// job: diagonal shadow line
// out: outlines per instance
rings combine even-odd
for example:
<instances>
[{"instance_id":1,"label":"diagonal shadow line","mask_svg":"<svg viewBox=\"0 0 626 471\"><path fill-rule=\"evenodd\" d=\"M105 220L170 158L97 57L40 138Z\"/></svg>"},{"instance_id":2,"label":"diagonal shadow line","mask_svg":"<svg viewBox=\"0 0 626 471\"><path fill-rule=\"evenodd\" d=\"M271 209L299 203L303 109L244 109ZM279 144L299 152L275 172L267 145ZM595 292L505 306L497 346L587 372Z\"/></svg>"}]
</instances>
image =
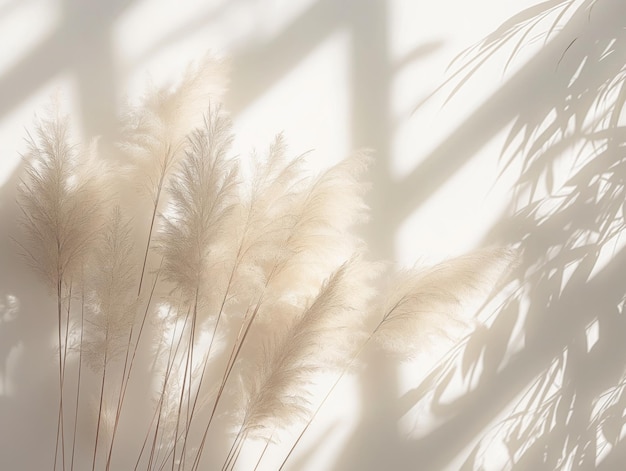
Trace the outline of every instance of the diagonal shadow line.
<instances>
[{"instance_id":1,"label":"diagonal shadow line","mask_svg":"<svg viewBox=\"0 0 626 471\"><path fill-rule=\"evenodd\" d=\"M36 49L24 57L6 73L0 77L0 116L5 114L24 100L35 90L72 63L71 55L67 51L62 54L57 53L64 50L67 45L61 32L57 29L44 38Z\"/></svg>"},{"instance_id":2,"label":"diagonal shadow line","mask_svg":"<svg viewBox=\"0 0 626 471\"><path fill-rule=\"evenodd\" d=\"M83 5L76 0L65 0L62 5L63 16L57 27L40 41L39 45L28 54L22 57L17 64L0 77L0 117L21 102L40 86L66 68L74 67L80 71L85 60L92 64L97 62L99 49L94 51L86 47L89 43L84 35L93 41L108 35L108 28L133 0L118 0L108 3L105 9L101 6L94 12L88 11L90 6L96 7L92 0Z\"/></svg>"},{"instance_id":3,"label":"diagonal shadow line","mask_svg":"<svg viewBox=\"0 0 626 471\"><path fill-rule=\"evenodd\" d=\"M417 459L424 464L424 469L442 469L448 463L490 423L533 379L540 375L545 367L555 356L560 355L574 333L579 331L597 316L598 311L606 307L614 308L623 298L623 287L619 281L626 268L626 249L624 249L590 281L573 289L556 305L550 308L550 312L543 316L544 325L533 341L529 341L524 349L513 357L502 370L476 389L464 395L457 403L459 413L426 436L407 445L403 452L405 462ZM570 312L578 312L582 314L575 317ZM602 299L602 305L598 305L598 299Z\"/></svg>"},{"instance_id":4,"label":"diagonal shadow line","mask_svg":"<svg viewBox=\"0 0 626 471\"><path fill-rule=\"evenodd\" d=\"M445 42L441 40L430 40L432 41L425 42L416 47L393 64L393 73L398 73L405 67L411 65L415 61L433 53L442 47Z\"/></svg>"},{"instance_id":5,"label":"diagonal shadow line","mask_svg":"<svg viewBox=\"0 0 626 471\"><path fill-rule=\"evenodd\" d=\"M287 469L299 470L305 468L306 465L314 462L317 457L317 451L322 448L324 444L328 441L328 437L331 437L338 428L338 422L336 421L327 426L324 430L323 434L315 440L315 442L304 451L298 458L293 460L293 462Z\"/></svg>"},{"instance_id":6,"label":"diagonal shadow line","mask_svg":"<svg viewBox=\"0 0 626 471\"><path fill-rule=\"evenodd\" d=\"M496 91L471 115L415 168L409 175L399 182L393 197L392 205L395 209L393 216L397 222L403 221L446 181L453 173L457 171L494 136L504 129L519 114L531 110L537 105L550 100L551 93L561 84L553 79L556 75L555 65L572 39L579 31L579 22L586 19L587 12L578 10L557 36L533 57L501 87Z\"/></svg>"},{"instance_id":7,"label":"diagonal shadow line","mask_svg":"<svg viewBox=\"0 0 626 471\"><path fill-rule=\"evenodd\" d=\"M236 94L229 94L227 101L229 112L234 116L240 113L259 96L263 94L289 72L322 42L326 38L347 21L348 10L342 6L342 2L330 0L319 0L292 22L279 34L270 40L254 47L233 53L231 90L236 91Z\"/></svg>"},{"instance_id":8,"label":"diagonal shadow line","mask_svg":"<svg viewBox=\"0 0 626 471\"><path fill-rule=\"evenodd\" d=\"M227 2L224 1L217 7L205 12L203 15L196 16L192 20L187 22L182 26L164 35L143 52L142 59L175 42L183 39L187 36L195 33L207 27L208 23L215 21L219 22L220 17L230 8L239 3L245 3L249 0L231 0Z\"/></svg>"},{"instance_id":9,"label":"diagonal shadow line","mask_svg":"<svg viewBox=\"0 0 626 471\"><path fill-rule=\"evenodd\" d=\"M622 468L626 462L626 439L622 439L614 446L612 448L610 452L601 462L596 465L595 470L598 471L614 471Z\"/></svg>"},{"instance_id":10,"label":"diagonal shadow line","mask_svg":"<svg viewBox=\"0 0 626 471\"><path fill-rule=\"evenodd\" d=\"M79 106L84 115L82 120L86 129L102 129L94 121L100 119L111 120L115 94L115 80L110 39L110 27L116 17L129 5L131 0L117 0L99 3L95 0L64 0L60 2L62 16L56 28L41 40L37 46L23 57L0 78L0 116L6 114L56 75L66 71L75 76L79 98ZM25 437L33 437L45 450L49 446L47 426L32 431L33 423L23 419L25 410L33 410L42 423L53 423L45 414L55 407L42 401L41 384L46 385L45 358L50 354L47 340L53 327L47 320L34 322L30 315L22 315L12 334L12 340L26 347L20 355L20 363L30 367L21 368L12 375L17 388L21 388L19 395L6 398L0 406L13 417L11 431L1 440L11 453L0 453L5 469L16 469L24 466L23 448ZM0 271L0 285L21 301L24 314L38 314L47 301L36 277L19 258L14 246L0 244L0 264L5 269ZM18 219L16 204L12 204L23 163L19 163L9 177L0 187L0 220L14 222ZM3 243L15 234L10 223L0 231ZM34 468L41 469L39 460L48 455L48 451L30 457L29 461ZM28 400L37 402L35 408Z\"/></svg>"}]
</instances>

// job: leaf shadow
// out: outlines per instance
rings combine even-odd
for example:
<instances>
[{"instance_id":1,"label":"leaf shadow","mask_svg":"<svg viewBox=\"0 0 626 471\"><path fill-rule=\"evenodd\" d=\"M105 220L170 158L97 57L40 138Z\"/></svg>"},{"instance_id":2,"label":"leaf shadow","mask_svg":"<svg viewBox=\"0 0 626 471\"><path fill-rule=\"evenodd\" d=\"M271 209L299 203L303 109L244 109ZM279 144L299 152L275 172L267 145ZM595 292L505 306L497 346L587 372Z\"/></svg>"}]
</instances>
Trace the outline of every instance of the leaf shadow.
<instances>
[{"instance_id":1,"label":"leaf shadow","mask_svg":"<svg viewBox=\"0 0 626 471\"><path fill-rule=\"evenodd\" d=\"M442 423L426 436L413 441L406 451L405 462L418 459L427 469L441 469L466 452L461 469L592 469L612 460L613 452L623 454L624 396L626 348L620 338L626 323L623 306L626 290L620 282L626 268L626 256L620 237L625 226L623 204L625 193L624 130L620 119L626 98L624 4L599 0L580 2L569 20L536 57L551 53L557 64L534 71L533 83L545 85L523 106L513 109L513 123L501 157L503 171L514 164L521 167L513 205L485 239L487 243L518 244L524 258L510 280L513 294L506 294L504 304L497 315L446 358L424 384L404 397L403 413L423 400ZM522 42L534 20L555 7L570 8L575 1L545 2L511 19L468 54L460 68L466 81L474 70L470 64L517 36ZM450 378L457 373L469 384L461 395L449 399ZM432 398L425 392L435 385ZM498 457L492 450L507 450Z\"/></svg>"}]
</instances>

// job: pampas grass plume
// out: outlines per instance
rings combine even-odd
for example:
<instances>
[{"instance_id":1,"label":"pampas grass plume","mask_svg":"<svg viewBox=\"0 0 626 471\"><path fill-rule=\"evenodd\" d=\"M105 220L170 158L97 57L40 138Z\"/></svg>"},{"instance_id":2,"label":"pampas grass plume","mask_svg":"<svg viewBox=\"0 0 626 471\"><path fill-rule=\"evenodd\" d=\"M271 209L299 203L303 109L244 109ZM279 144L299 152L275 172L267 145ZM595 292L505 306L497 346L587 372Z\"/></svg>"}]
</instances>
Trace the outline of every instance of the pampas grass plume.
<instances>
[{"instance_id":1,"label":"pampas grass plume","mask_svg":"<svg viewBox=\"0 0 626 471\"><path fill-rule=\"evenodd\" d=\"M382 265L364 260L364 242L353 233L354 226L367 220L364 176L371 160L367 154L357 153L314 177L304 172L305 155L289 158L283 136L277 136L264 159L254 158L250 175L240 172L238 159L229 156L232 124L219 105L225 86L223 63L209 57L189 69L177 85L152 88L123 118L123 155L138 177L104 168L95 142L85 151L71 143L66 119L58 113L38 121L35 135L28 137L25 172L18 194L23 234L17 242L29 262L57 294L60 399L55 462L66 468L63 396L70 329L80 311L81 342L74 416L73 464L83 361L100 376L99 401L91 468L104 460L98 456L99 441L110 441L105 470L114 469L113 446L120 418L135 356L140 347L149 351L157 342L159 360L167 356L166 367L152 369L159 374L160 393L137 462L174 469L198 469L214 415L231 379L239 377L244 397L236 413L240 428L223 468L234 467L247 437L274 442L290 425L307 423L289 454L301 438L326 398L314 402L312 395L323 373L333 373L338 383L370 340L402 358L412 357L432 339L449 339L469 324L461 312L468 302L488 292L516 256L504 249L484 249L431 267L402 270L391 276L390 288L382 293L376 288ZM123 179L146 183L152 206L133 198L133 204L120 207L128 198L111 194L113 186L120 193L130 189ZM119 394L110 440L99 437L111 390ZM162 320L151 345L140 342L142 331L160 311ZM212 361L225 363L221 380L208 365ZM107 367L126 353L123 371ZM120 202L103 218L105 202ZM228 344L219 358L213 343ZM75 292L80 281L83 285L79 304Z\"/></svg>"},{"instance_id":2,"label":"pampas grass plume","mask_svg":"<svg viewBox=\"0 0 626 471\"><path fill-rule=\"evenodd\" d=\"M201 126L204 114L211 103L219 103L227 85L227 66L223 61L207 55L201 62L190 66L177 84L150 88L139 103L129 107L123 117L123 140L120 146L135 166L138 176L149 181L149 195L156 200L164 179L173 168L178 160L184 156L188 133L197 127Z\"/></svg>"},{"instance_id":3,"label":"pampas grass plume","mask_svg":"<svg viewBox=\"0 0 626 471\"><path fill-rule=\"evenodd\" d=\"M70 141L67 119L56 112L54 117L40 119L37 124L35 136L28 135L28 151L24 157L26 161L25 174L19 186L18 203L22 213L21 227L23 235L18 242L30 264L42 276L49 286L56 288L61 279L67 279L77 274L88 252L99 223L98 218L101 205L102 189L91 168L81 164L79 152Z\"/></svg>"},{"instance_id":4,"label":"pampas grass plume","mask_svg":"<svg viewBox=\"0 0 626 471\"><path fill-rule=\"evenodd\" d=\"M170 203L162 219L162 225L158 238L159 250L164 257L163 268L163 278L174 284L175 290L182 294L188 304L197 293L204 293L216 284L219 263L227 256L223 249L229 245L222 240L228 239L230 231L236 230L230 217L238 197L238 169L235 161L227 159L227 152L231 143L230 122L217 106L209 109L203 127L195 130L189 137L189 146L183 159L169 186Z\"/></svg>"},{"instance_id":5,"label":"pampas grass plume","mask_svg":"<svg viewBox=\"0 0 626 471\"><path fill-rule=\"evenodd\" d=\"M124 218L119 207L115 207L111 212L101 232L98 245L91 262L87 267L86 289L87 293L87 304L85 334L83 348L87 364L98 373L110 362L120 358L125 351L128 340L128 334L134 321L137 300L134 290L134 279L137 267L137 259L132 243L130 222Z\"/></svg>"},{"instance_id":6,"label":"pampas grass plume","mask_svg":"<svg viewBox=\"0 0 626 471\"><path fill-rule=\"evenodd\" d=\"M247 398L242 428L245 434L257 438L269 439L275 432L295 422L304 420L309 414L310 387L315 379L315 374L324 371L340 371L347 368L364 337L359 337L373 292L370 282L377 269L375 265L364 261L357 255L336 270L323 285L316 297L299 318L293 321L292 326L266 343L253 371L246 377L242 379Z\"/></svg>"},{"instance_id":7,"label":"pampas grass plume","mask_svg":"<svg viewBox=\"0 0 626 471\"><path fill-rule=\"evenodd\" d=\"M469 325L467 317L461 315L468 303L492 289L494 285L511 266L516 257L514 253L507 249L496 248L477 250L471 253L447 260L432 267L423 269L417 268L399 271L392 276L391 287L386 294L383 304L376 314L382 319L374 332L373 338L386 350L407 359L430 345L432 341L455 341L461 332L466 331Z\"/></svg>"}]
</instances>

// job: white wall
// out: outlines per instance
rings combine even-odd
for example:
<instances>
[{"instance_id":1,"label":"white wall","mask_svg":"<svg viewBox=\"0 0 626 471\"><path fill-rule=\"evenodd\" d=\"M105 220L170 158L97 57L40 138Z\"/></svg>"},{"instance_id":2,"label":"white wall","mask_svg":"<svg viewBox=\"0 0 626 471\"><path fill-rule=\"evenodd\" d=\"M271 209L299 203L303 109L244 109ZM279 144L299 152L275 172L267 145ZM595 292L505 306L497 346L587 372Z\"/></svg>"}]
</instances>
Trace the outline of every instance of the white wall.
<instances>
[{"instance_id":1,"label":"white wall","mask_svg":"<svg viewBox=\"0 0 626 471\"><path fill-rule=\"evenodd\" d=\"M605 246L602 258L596 254L597 240L554 267L536 252L559 249L559 243L543 243L552 233L558 242L560 226L585 221L599 225L594 215L576 213L540 232L511 217L515 209L526 206L516 198L523 155L507 168L502 148L513 121L522 117L541 130L542 107L568 113L549 101L557 96L566 68L594 55L585 49L607 20L625 12L619 3L603 0L587 24L576 22L552 49L544 47L545 22L529 35L513 62L504 70L517 39L507 43L469 79L450 101L446 102L457 81L430 96L456 69L445 71L455 56L536 0L505 2L497 0L419 2L412 0L262 0L160 1L3 0L0 4L0 238L0 306L18 302L20 308L0 310L0 432L0 462L11 463L10 469L36 469L49 463L49 435L56 419L54 397L46 397L45 388L56 388L51 320L39 325L36 314L50 301L17 257L8 237L15 231L14 189L19 173L25 131L55 93L62 93L83 137L115 135L116 114L125 101L140 94L148 77L158 83L178 77L187 64L210 50L232 60L232 84L225 103L235 119L236 153L265 148L275 133L283 131L294 155L313 149L311 164L323 168L360 148L373 148L376 159L372 171L371 222L364 232L374 255L408 266L419 260L434 262L489 244L522 245L529 254L516 276L533 299L522 297L515 314L494 317L484 311L485 325L474 342L475 355L461 349L460 360L478 366L473 379L459 366L455 383L445 383L450 394L413 403L405 393L417 387L441 350L404 366L372 356L359 378L346 379L301 448L301 458L316 456L309 464L293 459L293 469L343 469L459 469L480 437L488 435L527 388L560 358L584 337L588 325L599 322L604 333L603 313L617 309L620 288L601 303L554 307L554 298L564 294L538 289L554 268L565 275L566 268L585 260L599 271L619 256L620 243ZM583 317L541 355L520 356L541 323L557 330L562 321L543 321L554 309ZM502 469L508 446L501 439L479 443L488 469ZM581 382L606 359L604 351L588 356L591 346L582 350ZM613 383L608 379L604 387L591 391L554 386L567 398L588 392L590 409ZM557 439L580 436L570 421L556 419ZM610 359L617 370L625 364L622 348L609 341ZM574 174L574 150L564 153L563 174ZM604 290L601 272L597 287L585 278L571 289ZM521 371L518 383L500 375L512 364ZM564 16L563 23L585 1L577 1ZM33 454L34 438L47 444ZM563 381L573 381L562 366ZM498 398L489 403L489 387ZM607 36L620 29L611 23ZM591 412L580 420L591 424ZM580 231L596 231L581 223ZM475 389L464 396L468 384ZM623 276L620 264L614 273Z\"/></svg>"}]
</instances>

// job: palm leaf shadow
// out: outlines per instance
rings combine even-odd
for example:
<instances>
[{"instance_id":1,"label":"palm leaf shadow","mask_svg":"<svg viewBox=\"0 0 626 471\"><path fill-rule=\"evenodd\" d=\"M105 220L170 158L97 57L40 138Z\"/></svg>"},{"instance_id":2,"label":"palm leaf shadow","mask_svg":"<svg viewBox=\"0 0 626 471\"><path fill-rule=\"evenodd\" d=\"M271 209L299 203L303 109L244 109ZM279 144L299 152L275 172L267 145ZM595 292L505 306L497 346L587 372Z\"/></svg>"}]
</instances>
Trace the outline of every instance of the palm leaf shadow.
<instances>
[{"instance_id":1,"label":"palm leaf shadow","mask_svg":"<svg viewBox=\"0 0 626 471\"><path fill-rule=\"evenodd\" d=\"M517 287L493 321L459 347L427 382L404 397L403 413L422 400L443 423L424 438L418 439L406 450L404 463L418 460L425 468L442 468L472 442L462 469L485 469L492 465L494 446L507 450L497 465L511 469L588 469L605 462L620 462L612 453L624 454L622 431L626 409L625 390L626 351L620 334L626 325L623 309L626 290L620 282L626 267L620 236L624 228L625 133L620 118L626 99L626 40L624 32L625 6L615 1L546 1L513 17L482 42L458 58L461 63L446 86L456 82L451 94L457 93L480 65L507 42L516 41L506 67L524 44L532 28L552 15L547 37L560 28L551 44L562 44L553 68L537 72L545 76L546 90L536 90L531 106L519 107L501 156L501 168L522 164L510 213L491 229L488 242L518 244L525 255L510 284ZM460 398L445 399L449 378L458 373L473 384ZM562 28L557 27L567 9L577 7ZM435 394L425 394L436 384Z\"/></svg>"}]
</instances>

